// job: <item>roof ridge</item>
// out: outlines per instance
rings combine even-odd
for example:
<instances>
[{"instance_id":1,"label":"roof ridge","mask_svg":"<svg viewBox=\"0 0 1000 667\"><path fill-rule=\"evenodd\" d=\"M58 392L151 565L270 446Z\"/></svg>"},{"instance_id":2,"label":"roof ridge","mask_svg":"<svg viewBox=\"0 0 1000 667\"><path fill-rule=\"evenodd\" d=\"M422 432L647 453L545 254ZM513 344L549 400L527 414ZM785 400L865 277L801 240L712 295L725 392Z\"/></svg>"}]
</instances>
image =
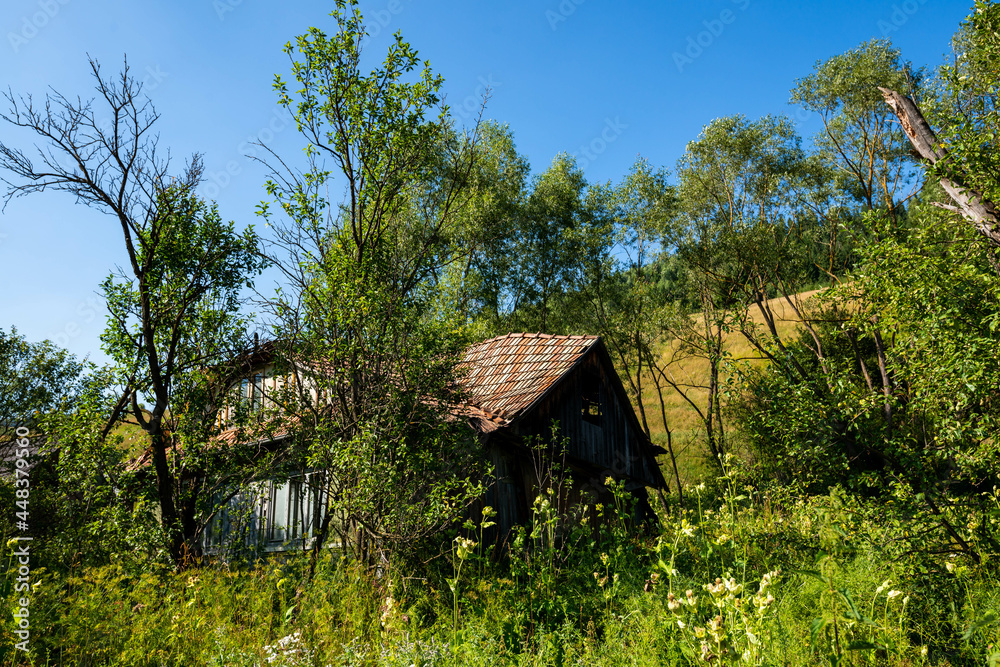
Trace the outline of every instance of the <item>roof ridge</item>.
<instances>
[{"instance_id":1,"label":"roof ridge","mask_svg":"<svg viewBox=\"0 0 1000 667\"><path fill-rule=\"evenodd\" d=\"M511 332L506 334L493 337L470 345L469 349L507 339L547 339L570 340L590 340L595 341L599 339L600 335L586 334L579 334L575 335L567 334L550 334L538 332L534 333L528 332Z\"/></svg>"}]
</instances>

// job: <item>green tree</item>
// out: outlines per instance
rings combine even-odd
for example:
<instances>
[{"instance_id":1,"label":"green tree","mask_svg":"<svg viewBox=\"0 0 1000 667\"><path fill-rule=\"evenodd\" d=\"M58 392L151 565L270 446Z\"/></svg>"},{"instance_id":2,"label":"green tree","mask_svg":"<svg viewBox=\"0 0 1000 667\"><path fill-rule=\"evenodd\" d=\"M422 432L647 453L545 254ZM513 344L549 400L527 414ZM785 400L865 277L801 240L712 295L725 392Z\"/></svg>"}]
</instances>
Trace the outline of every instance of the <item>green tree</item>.
<instances>
[{"instance_id":1,"label":"green tree","mask_svg":"<svg viewBox=\"0 0 1000 667\"><path fill-rule=\"evenodd\" d=\"M518 257L518 246L521 241L518 223L524 204L530 168L526 159L517 152L512 133L509 127L487 122L482 125L477 158L464 191L462 205L456 209L456 225L461 243L454 248L465 247L467 252L454 254L456 261L447 268L439 286L441 297L453 304L452 308L473 325L480 337L487 337L506 328L510 297L508 287L514 278L514 265Z\"/></svg>"},{"instance_id":2,"label":"green tree","mask_svg":"<svg viewBox=\"0 0 1000 667\"><path fill-rule=\"evenodd\" d=\"M111 275L102 286L111 316L101 340L115 363L120 389L101 432L105 438L126 418L139 425L148 437L160 514L171 559L178 563L186 551L198 551L200 483L203 471L185 467L198 459L186 457L198 447L207 447L216 424L219 395L205 384L214 375L205 369L236 356L244 346L246 320L239 315L240 291L262 267L253 228L240 233L193 193L203 173L199 156L194 156L180 177L171 177L168 158L158 151L158 136L152 133L158 114L126 66L117 78L104 78L97 63L90 61L99 100L73 100L53 92L42 105L8 94L10 110L2 116L9 124L32 131L42 140L37 167L23 151L0 143L0 165L14 180L5 179L8 198L52 189L69 193L79 201L113 217L121 228L127 260L120 276ZM106 109L113 122L106 127L99 109Z\"/></svg>"},{"instance_id":3,"label":"green tree","mask_svg":"<svg viewBox=\"0 0 1000 667\"><path fill-rule=\"evenodd\" d=\"M661 422L666 435L666 450L670 457L679 496L683 494L670 425L667 418L665 392L670 389L661 379L667 372L661 352L664 332L663 321L675 311L674 295L657 280L652 266L664 250L664 239L672 236L671 230L676 218L677 199L674 187L668 183L669 174L666 169L656 169L645 159L639 157L621 183L592 186L587 195L592 207L607 224L607 228L595 226L590 244L594 249L584 259L580 289L592 308L585 321L591 323L591 331L599 333L607 346L634 402L647 437L653 438L645 406L650 390L645 379L650 378L659 403Z\"/></svg>"},{"instance_id":4,"label":"green tree","mask_svg":"<svg viewBox=\"0 0 1000 667\"><path fill-rule=\"evenodd\" d=\"M697 317L682 313L668 321L669 336L679 341L680 350L709 362L708 382L694 386L662 375L663 380L673 385L697 413L703 425L709 452L719 461L727 449L722 407L722 368L728 353L724 348L725 332L737 328L762 355L778 363L783 347L768 300L781 289L790 300L797 261L789 242L794 224L794 186L805 160L792 124L785 118L766 117L756 121L730 117L714 120L688 148L678 165L681 223L672 242L682 265ZM764 334L748 315L752 306L763 316L768 331ZM703 391L705 396L703 405L694 400Z\"/></svg>"},{"instance_id":5,"label":"green tree","mask_svg":"<svg viewBox=\"0 0 1000 667\"><path fill-rule=\"evenodd\" d=\"M961 165L966 188L983 194L986 200L993 202L1000 200L1000 181L997 177L999 164L995 148L1000 128L997 118L1000 96L996 88L996 73L1000 63L1000 8L996 4L979 0L975 3L974 10L964 22L955 40L955 58L953 62L942 67L939 77L943 88L941 104L933 111L931 121L942 128L939 137L945 151L952 155L952 161Z\"/></svg>"},{"instance_id":6,"label":"green tree","mask_svg":"<svg viewBox=\"0 0 1000 667\"><path fill-rule=\"evenodd\" d=\"M39 547L35 552L47 566L59 564L62 560L52 554L64 555L56 543L67 541L66 529L76 529L79 525L66 503L58 500L52 490L60 481L55 469L61 461L62 443L54 437L49 421L78 411L89 393L88 379L84 373L88 365L49 341L30 343L13 328L9 334L0 330L0 457L4 462L0 467L0 503L5 507L15 508L17 480L30 485L31 493L29 528ZM22 446L26 441L32 467L27 478L13 475L16 450L25 450ZM15 515L11 512L0 518L0 534L4 543L12 534L23 534L22 530L15 530ZM61 488L62 493L79 487L71 484ZM18 436L27 436L27 440L20 440Z\"/></svg>"},{"instance_id":7,"label":"green tree","mask_svg":"<svg viewBox=\"0 0 1000 667\"><path fill-rule=\"evenodd\" d=\"M997 279L982 244L970 251L975 232L969 227L954 225L950 214L930 205L941 193L928 189L909 211L911 231L902 239L888 232L894 223L872 214L873 236L881 240L860 247L861 261L850 282L841 283L824 296L825 308L814 317L825 355L823 366L800 340L787 348L811 374L805 379L792 378L776 366L745 372L747 411L742 413L745 431L765 464L773 464L772 473L812 481L820 488L839 482L862 494L897 492L902 502L914 505L915 518L928 511L933 527L914 548L958 549L977 559L980 548L996 549L991 531L973 527L963 517L996 482L996 400L1000 386L996 359ZM939 532L937 540L928 541L935 525Z\"/></svg>"},{"instance_id":8,"label":"green tree","mask_svg":"<svg viewBox=\"0 0 1000 667\"><path fill-rule=\"evenodd\" d=\"M456 400L453 368L465 341L462 317L440 306L462 300L440 300L437 289L446 270L468 256L463 242L476 232L459 211L472 200L467 189L477 174L479 127L455 132L439 96L441 80L398 33L383 62L367 74L360 65L365 22L355 2L339 1L333 14L337 29L330 35L314 27L286 46L297 86L293 92L281 77L275 83L281 104L291 109L306 140L306 168L275 170L267 188L282 216L266 204L261 211L275 235L268 252L287 280L274 302L277 343L287 371L301 377L286 414L297 437L291 455L322 472L327 510L313 546L313 564L329 534L339 535L342 543L366 563L409 546L453 521L479 489L469 481L474 442L451 412ZM342 178L346 195L340 203L325 198L336 178ZM327 170L323 161L333 162L337 171Z\"/></svg>"},{"instance_id":9,"label":"green tree","mask_svg":"<svg viewBox=\"0 0 1000 667\"><path fill-rule=\"evenodd\" d=\"M535 331L549 333L568 333L578 327L581 305L580 290L585 266L599 260L609 240L610 228L600 216L587 194L588 183L572 156L560 153L546 171L534 178L516 221L515 234L506 252L511 256L506 284L508 315L505 328L509 331Z\"/></svg>"},{"instance_id":10,"label":"green tree","mask_svg":"<svg viewBox=\"0 0 1000 667\"><path fill-rule=\"evenodd\" d=\"M992 435L997 379L995 372L996 276L991 244L974 242L992 236L988 201L967 188L976 149L989 141L987 111L971 124L963 121L989 108L987 86L972 94L957 93L964 86L980 86L964 78L983 65L973 56L959 58L957 69L945 68L945 82L956 95L924 100L921 78L887 43L873 42L817 66L817 73L799 83L792 97L823 113L827 126L816 157L845 173L848 192L855 192L856 211L836 214L851 225L856 262L848 277L825 294L802 325L799 339L788 344L773 365L743 370L740 379L745 390L737 415L750 442L771 474L812 481L819 489L838 482L865 494L893 494L912 510L913 531L924 531L914 549L957 549L978 560L981 548L996 549L994 535L965 521L964 513L979 502L972 492L993 486L996 455ZM905 208L900 194L917 173L906 153L906 136L931 166L931 177ZM945 119L949 99L953 110L969 105L943 124L957 154L933 135L914 98ZM976 21L970 18L962 49L972 48ZM980 22L982 44L994 42L985 19ZM973 222L974 226L954 226L955 212ZM894 112L904 122L887 126Z\"/></svg>"},{"instance_id":11,"label":"green tree","mask_svg":"<svg viewBox=\"0 0 1000 667\"><path fill-rule=\"evenodd\" d=\"M899 193L911 184L914 172L905 135L884 103L879 87L908 91L913 95L921 95L923 71L902 60L899 51L886 40L872 40L852 50L816 64L812 74L797 81L790 101L820 115L824 128L814 140L818 154L825 163L835 169L840 178L839 187L850 194L865 210L882 209L894 216L901 197Z\"/></svg>"},{"instance_id":12,"label":"green tree","mask_svg":"<svg viewBox=\"0 0 1000 667\"><path fill-rule=\"evenodd\" d=\"M81 378L85 365L68 352L49 341L30 343L13 328L9 334L0 329L0 442L5 442L13 437L13 431L21 426L35 427L40 416L52 410L68 410L82 389Z\"/></svg>"},{"instance_id":13,"label":"green tree","mask_svg":"<svg viewBox=\"0 0 1000 667\"><path fill-rule=\"evenodd\" d=\"M997 136L995 74L1000 51L997 28L1000 23L1000 13L993 3L977 1L974 13L967 18L955 40L955 63L941 67L936 99L922 100L902 88L885 85L879 89L888 107L899 117L901 127L917 153L931 170L947 197L936 204L961 215L962 219L971 224L990 245L990 256L994 271L1000 274L1000 263L995 256L995 247L1000 245L1000 213L996 204L1000 191L997 184L995 146ZM938 126L939 134L932 129L931 123ZM926 118L921 106L928 112Z\"/></svg>"},{"instance_id":14,"label":"green tree","mask_svg":"<svg viewBox=\"0 0 1000 667\"><path fill-rule=\"evenodd\" d=\"M158 501L172 557L176 562L186 553L199 554L199 540L221 470L209 464L208 458L218 446L212 443L223 427L217 416L225 401L225 389L241 352L247 348L248 319L241 314L241 290L263 265L257 253L258 241L251 227L239 234L233 222L223 222L216 208L193 195L190 185L168 185L159 193L155 219L134 231L135 247L132 272L109 276L102 286L111 316L102 338L105 349L115 362L124 381L114 420L127 419L137 424L150 438L151 464L156 473ZM221 468L226 469L240 459L238 446L225 452L232 459Z\"/></svg>"},{"instance_id":15,"label":"green tree","mask_svg":"<svg viewBox=\"0 0 1000 667\"><path fill-rule=\"evenodd\" d=\"M127 464L137 453L136 444L143 446L146 441L140 429L121 424L107 437L102 431L114 401L114 388L119 379L113 365L91 371L84 379L82 390L70 409L50 411L41 418L39 425L47 447L45 455L31 471L31 531L40 565L58 571L72 570L80 566L107 564L116 558L127 566L147 566L150 561L162 560L163 536L155 518L156 502L155 490L143 479L145 473Z\"/></svg>"}]
</instances>

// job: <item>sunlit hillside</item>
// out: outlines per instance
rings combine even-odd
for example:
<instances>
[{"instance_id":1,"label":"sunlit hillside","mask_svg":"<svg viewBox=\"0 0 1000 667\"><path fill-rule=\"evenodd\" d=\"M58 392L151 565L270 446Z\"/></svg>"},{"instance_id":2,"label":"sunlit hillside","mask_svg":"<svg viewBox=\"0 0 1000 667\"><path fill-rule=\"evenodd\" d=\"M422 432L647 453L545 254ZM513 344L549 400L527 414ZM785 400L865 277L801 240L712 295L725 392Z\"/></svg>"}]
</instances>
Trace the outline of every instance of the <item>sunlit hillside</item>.
<instances>
[{"instance_id":1,"label":"sunlit hillside","mask_svg":"<svg viewBox=\"0 0 1000 667\"><path fill-rule=\"evenodd\" d=\"M694 407L674 389L667 387L664 391L667 424L672 434L673 447L677 455L683 483L695 483L706 472L705 457L704 428ZM702 410L706 409L708 390L709 363L706 359L679 354L677 342L665 342L660 358L675 360L667 366L677 384L686 386L687 397ZM666 447L667 435L656 390L651 378L647 374L643 391L643 407L655 442ZM796 326L799 321L796 311L784 297L769 300L767 305L775 315L778 334L786 341L796 336ZM729 364L760 361L761 355L738 330L725 335L724 343ZM813 290L791 296L799 310L810 305L811 298L822 290ZM750 317L758 325L765 327L764 320L757 307L750 309ZM669 479L673 477L668 472L669 460L665 455L660 461ZM726 368L724 366L721 381L725 381Z\"/></svg>"}]
</instances>

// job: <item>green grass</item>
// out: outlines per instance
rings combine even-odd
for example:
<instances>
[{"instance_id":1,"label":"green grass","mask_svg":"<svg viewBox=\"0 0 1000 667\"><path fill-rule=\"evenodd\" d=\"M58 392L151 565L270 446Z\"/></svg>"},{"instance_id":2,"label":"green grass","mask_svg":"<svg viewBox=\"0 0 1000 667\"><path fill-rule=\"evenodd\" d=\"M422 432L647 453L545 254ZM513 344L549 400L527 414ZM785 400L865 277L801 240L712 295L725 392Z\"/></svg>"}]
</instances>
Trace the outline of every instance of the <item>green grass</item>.
<instances>
[{"instance_id":1,"label":"green grass","mask_svg":"<svg viewBox=\"0 0 1000 667\"><path fill-rule=\"evenodd\" d=\"M305 563L298 555L240 571L211 562L179 573L128 561L74 572L37 570L32 600L32 655L14 652L9 615L5 617L0 644L1 665L686 665L987 665L1000 638L996 554L988 554L981 564L931 553L936 534L895 507L891 497L869 503L837 494L810 498L781 487L763 491L735 476L691 493L688 508L670 507L657 531L643 536L611 513L598 529L568 522L549 506L535 504L535 534L516 539L505 560L488 559L479 544L462 561L457 549L425 565L397 562L378 573L366 572L349 561L328 556L311 582L304 579ZM454 596L446 580L458 578Z\"/></svg>"}]
</instances>

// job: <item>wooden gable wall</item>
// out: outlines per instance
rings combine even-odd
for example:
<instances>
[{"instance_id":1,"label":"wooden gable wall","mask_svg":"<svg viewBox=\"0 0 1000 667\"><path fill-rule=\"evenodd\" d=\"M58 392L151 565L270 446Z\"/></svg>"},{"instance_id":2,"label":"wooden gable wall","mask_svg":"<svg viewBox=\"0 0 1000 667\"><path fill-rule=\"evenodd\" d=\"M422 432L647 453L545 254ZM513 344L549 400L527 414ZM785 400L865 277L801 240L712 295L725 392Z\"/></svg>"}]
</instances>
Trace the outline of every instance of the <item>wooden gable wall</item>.
<instances>
[{"instance_id":1,"label":"wooden gable wall","mask_svg":"<svg viewBox=\"0 0 1000 667\"><path fill-rule=\"evenodd\" d=\"M553 420L558 423L559 444L566 443L567 462L574 472L575 485L570 502L593 502L595 493L605 503L609 498L603 482L610 476L625 483L625 487L645 499L645 487L665 487L665 482L658 468L646 438L603 346L595 345L566 376L511 426L490 434L487 439L488 457L496 469L496 479L483 500L496 510L499 536L505 535L513 526L527 523L530 518L530 506L537 491L538 475L531 449L534 444L551 448ZM593 402L595 395L600 406L600 418L595 420L592 409L587 417L583 408Z\"/></svg>"},{"instance_id":2,"label":"wooden gable wall","mask_svg":"<svg viewBox=\"0 0 1000 667\"><path fill-rule=\"evenodd\" d=\"M567 453L574 463L588 469L601 483L609 475L626 481L626 486L660 486L664 482L658 471L651 470L647 441L621 388L601 349L595 346L567 376L527 414L512 427L521 439L540 438L547 444L551 439L552 421L558 421L559 436L567 441ZM592 403L594 396L599 400L600 418L585 418L584 403Z\"/></svg>"}]
</instances>

